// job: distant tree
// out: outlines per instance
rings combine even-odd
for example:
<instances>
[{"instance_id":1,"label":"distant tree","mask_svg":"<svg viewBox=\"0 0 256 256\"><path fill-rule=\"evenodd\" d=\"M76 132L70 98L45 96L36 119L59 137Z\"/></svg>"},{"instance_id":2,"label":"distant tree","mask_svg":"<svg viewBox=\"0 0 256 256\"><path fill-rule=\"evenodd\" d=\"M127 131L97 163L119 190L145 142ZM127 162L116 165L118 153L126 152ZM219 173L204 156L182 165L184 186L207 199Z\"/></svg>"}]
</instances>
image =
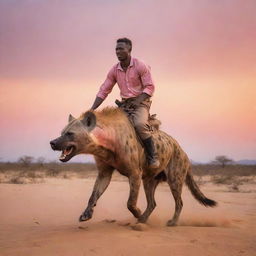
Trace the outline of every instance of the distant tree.
<instances>
[{"instance_id":1,"label":"distant tree","mask_svg":"<svg viewBox=\"0 0 256 256\"><path fill-rule=\"evenodd\" d=\"M29 166L33 161L35 159L31 156L25 156L27 155L20 157L18 160L18 162L25 166Z\"/></svg>"},{"instance_id":2,"label":"distant tree","mask_svg":"<svg viewBox=\"0 0 256 256\"><path fill-rule=\"evenodd\" d=\"M218 155L220 156L216 156L214 161L213 162L213 163L218 164L219 164L224 168L228 163L232 163L233 161L233 160L224 155Z\"/></svg>"},{"instance_id":3,"label":"distant tree","mask_svg":"<svg viewBox=\"0 0 256 256\"><path fill-rule=\"evenodd\" d=\"M36 162L41 166L43 166L46 160L44 157L38 157Z\"/></svg>"}]
</instances>

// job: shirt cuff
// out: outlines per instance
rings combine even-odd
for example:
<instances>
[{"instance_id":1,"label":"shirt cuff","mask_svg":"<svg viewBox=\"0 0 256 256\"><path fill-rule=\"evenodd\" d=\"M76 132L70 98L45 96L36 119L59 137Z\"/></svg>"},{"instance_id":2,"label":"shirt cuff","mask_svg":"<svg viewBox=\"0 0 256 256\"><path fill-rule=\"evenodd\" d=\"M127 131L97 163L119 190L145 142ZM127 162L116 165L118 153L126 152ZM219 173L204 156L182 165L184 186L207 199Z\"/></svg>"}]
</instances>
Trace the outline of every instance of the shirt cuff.
<instances>
[{"instance_id":1,"label":"shirt cuff","mask_svg":"<svg viewBox=\"0 0 256 256\"><path fill-rule=\"evenodd\" d=\"M153 96L153 90L150 88L144 88L143 93L145 93L151 96Z\"/></svg>"},{"instance_id":2,"label":"shirt cuff","mask_svg":"<svg viewBox=\"0 0 256 256\"><path fill-rule=\"evenodd\" d=\"M107 96L108 95L104 93L100 91L99 93L98 91L98 94L96 96L104 100Z\"/></svg>"}]
</instances>

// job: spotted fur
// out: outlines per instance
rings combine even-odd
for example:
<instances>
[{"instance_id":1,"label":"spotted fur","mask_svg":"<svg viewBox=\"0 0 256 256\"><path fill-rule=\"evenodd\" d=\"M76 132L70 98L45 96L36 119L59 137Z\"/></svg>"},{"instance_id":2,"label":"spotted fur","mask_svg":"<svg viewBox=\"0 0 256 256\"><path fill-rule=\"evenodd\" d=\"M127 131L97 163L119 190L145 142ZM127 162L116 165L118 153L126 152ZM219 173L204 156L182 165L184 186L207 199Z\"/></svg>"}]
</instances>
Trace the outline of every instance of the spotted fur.
<instances>
[{"instance_id":1,"label":"spotted fur","mask_svg":"<svg viewBox=\"0 0 256 256\"><path fill-rule=\"evenodd\" d=\"M176 225L183 205L181 197L183 184L186 183L194 196L200 203L206 206L215 206L216 202L205 197L195 182L192 175L190 162L188 157L174 138L159 129L160 122L154 118L155 125L152 134L156 148L157 153L159 157L160 165L158 169L148 169L146 159L143 147L137 137L134 129L127 117L121 109L108 107L100 111L88 112L81 115L79 119L74 120L64 129L66 132L71 129L75 136L77 145L81 149L79 153L85 153L94 155L99 172L90 198L87 207L80 217L80 221L85 221L91 218L97 201L106 189L110 182L112 174L115 169L120 173L129 178L130 191L127 206L136 219L137 217L139 222L146 222L148 218L156 206L154 195L156 188L161 181L166 181L169 185L175 201L175 212L172 219L167 222L168 226ZM141 181L143 181L147 202L147 207L143 214L137 206L137 200ZM94 127L88 118L91 117L95 122ZM80 123L83 123L84 130L82 132ZM85 125L90 124L89 128Z\"/></svg>"}]
</instances>

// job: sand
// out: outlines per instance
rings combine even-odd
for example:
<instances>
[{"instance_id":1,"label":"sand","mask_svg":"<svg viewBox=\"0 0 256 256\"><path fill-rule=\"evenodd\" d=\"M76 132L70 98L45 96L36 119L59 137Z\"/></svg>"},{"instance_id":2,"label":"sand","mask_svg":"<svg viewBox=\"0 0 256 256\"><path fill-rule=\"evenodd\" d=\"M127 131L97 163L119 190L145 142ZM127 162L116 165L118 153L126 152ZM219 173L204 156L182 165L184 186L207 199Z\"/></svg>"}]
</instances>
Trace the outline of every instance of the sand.
<instances>
[{"instance_id":1,"label":"sand","mask_svg":"<svg viewBox=\"0 0 256 256\"><path fill-rule=\"evenodd\" d=\"M174 210L174 204L172 196L166 184L161 184L156 191L157 207L150 217L148 223L144 225L136 225L136 221L127 209L126 204L129 190L128 183L123 181L112 181L106 192L100 199L95 209L93 218L87 222L79 223L78 218L85 207L94 183L93 179L48 179L45 183L37 184L0 184L0 256L13 255L17 256L42 255L78 256L91 255L144 255L201 256L226 255L230 256L239 255L256 255L256 203L256 191L249 190L245 192L228 192L222 187L207 183L200 187L209 198L218 201L219 205L215 208L207 208L199 204L185 186L182 194L184 205L179 224L175 227L166 227L165 223L171 218ZM145 209L145 198L143 190L141 190L138 204L141 209Z\"/></svg>"}]
</instances>

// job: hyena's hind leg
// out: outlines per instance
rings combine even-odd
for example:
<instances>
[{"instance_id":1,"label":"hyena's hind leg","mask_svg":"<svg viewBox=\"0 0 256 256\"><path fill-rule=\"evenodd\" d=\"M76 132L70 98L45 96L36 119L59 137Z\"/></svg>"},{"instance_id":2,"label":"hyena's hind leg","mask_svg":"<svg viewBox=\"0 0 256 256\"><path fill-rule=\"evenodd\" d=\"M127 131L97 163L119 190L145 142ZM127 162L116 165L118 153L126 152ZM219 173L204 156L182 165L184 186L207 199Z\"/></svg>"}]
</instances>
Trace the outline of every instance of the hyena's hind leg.
<instances>
[{"instance_id":1,"label":"hyena's hind leg","mask_svg":"<svg viewBox=\"0 0 256 256\"><path fill-rule=\"evenodd\" d=\"M167 171L167 181L170 187L173 196L175 201L175 211L173 216L172 219L167 222L167 226L173 226L177 225L178 220L183 206L183 202L181 197L182 189L186 175L187 171L186 167L181 163L180 162L172 164L171 162L168 166Z\"/></svg>"},{"instance_id":2,"label":"hyena's hind leg","mask_svg":"<svg viewBox=\"0 0 256 256\"><path fill-rule=\"evenodd\" d=\"M132 214L133 214L135 218L139 218L141 215L141 211L137 206L137 200L138 198L141 181L141 172L139 169L138 171L134 171L134 173L128 177L129 181L130 189L129 197L127 203L127 207Z\"/></svg>"},{"instance_id":3,"label":"hyena's hind leg","mask_svg":"<svg viewBox=\"0 0 256 256\"><path fill-rule=\"evenodd\" d=\"M152 176L150 177L146 177L143 179L143 183L147 201L147 207L143 214L139 217L138 221L141 223L145 223L156 206L155 197L154 198L156 188L160 182L166 180L166 176L164 172L160 172L156 177Z\"/></svg>"}]
</instances>

